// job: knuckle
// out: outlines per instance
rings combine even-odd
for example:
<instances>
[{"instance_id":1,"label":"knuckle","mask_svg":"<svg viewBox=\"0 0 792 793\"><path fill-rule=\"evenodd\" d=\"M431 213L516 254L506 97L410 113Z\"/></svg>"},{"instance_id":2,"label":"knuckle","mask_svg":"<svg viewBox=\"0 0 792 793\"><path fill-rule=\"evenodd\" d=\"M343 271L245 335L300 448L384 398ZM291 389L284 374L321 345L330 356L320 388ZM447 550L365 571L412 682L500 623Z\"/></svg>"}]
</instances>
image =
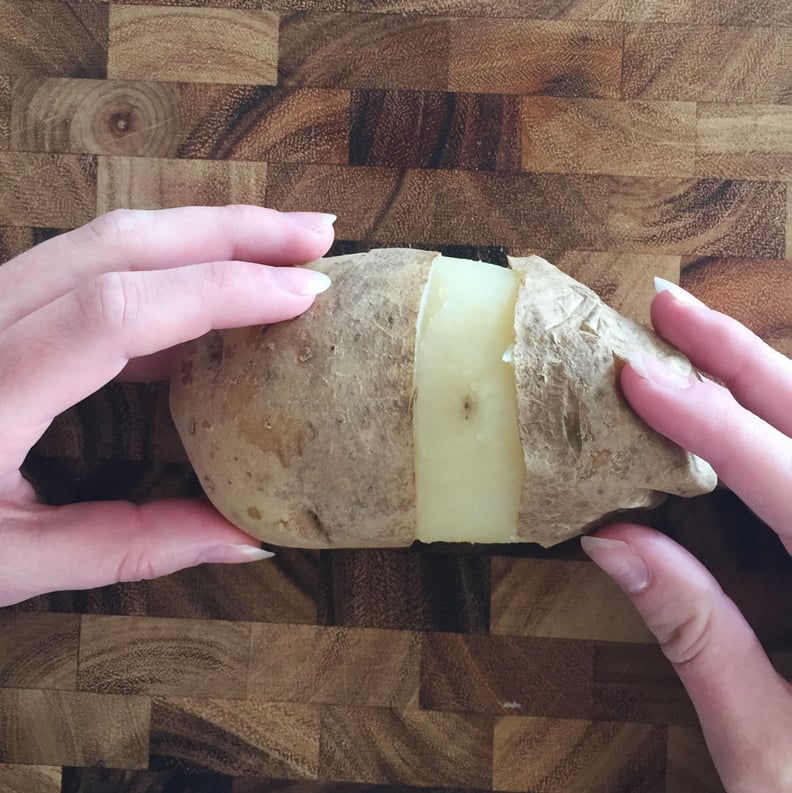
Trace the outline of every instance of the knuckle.
<instances>
[{"instance_id":1,"label":"knuckle","mask_svg":"<svg viewBox=\"0 0 792 793\"><path fill-rule=\"evenodd\" d=\"M98 276L77 290L76 294L81 320L87 321L104 333L119 334L129 327L136 317L138 302L135 297L135 291L129 288L129 282L120 273L112 272Z\"/></svg>"},{"instance_id":2,"label":"knuckle","mask_svg":"<svg viewBox=\"0 0 792 793\"><path fill-rule=\"evenodd\" d=\"M140 210L120 209L115 209L96 218L89 223L86 228L99 244L103 246L113 246L123 244L127 241L134 239L139 232L141 218L144 213Z\"/></svg>"},{"instance_id":3,"label":"knuckle","mask_svg":"<svg viewBox=\"0 0 792 793\"><path fill-rule=\"evenodd\" d=\"M150 580L157 578L161 574L159 561L154 554L146 550L144 550L137 554L129 553L122 558L117 567L116 575L118 582L128 582Z\"/></svg>"}]
</instances>

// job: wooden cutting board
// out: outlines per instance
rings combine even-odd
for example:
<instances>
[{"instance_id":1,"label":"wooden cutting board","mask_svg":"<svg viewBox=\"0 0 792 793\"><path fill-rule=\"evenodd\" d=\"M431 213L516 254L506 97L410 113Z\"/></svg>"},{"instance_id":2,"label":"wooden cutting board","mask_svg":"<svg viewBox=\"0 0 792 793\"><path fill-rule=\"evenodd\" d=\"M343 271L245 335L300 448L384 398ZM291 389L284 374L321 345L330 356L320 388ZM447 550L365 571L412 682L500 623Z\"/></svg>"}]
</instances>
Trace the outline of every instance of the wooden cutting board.
<instances>
[{"instance_id":1,"label":"wooden cutting board","mask_svg":"<svg viewBox=\"0 0 792 793\"><path fill-rule=\"evenodd\" d=\"M625 312L646 322L653 274L680 281L712 306L730 312L786 353L792 352L788 185L792 172L792 9L784 0L373 0L148 0L105 2L0 0L0 260L115 207L155 208L192 203L246 202L337 213L337 253L385 245L414 245L501 263L507 254L544 253ZM279 551L273 560L241 568L205 567L156 581L46 596L0 611L0 791L95 793L122 791L319 791L496 790L538 793L708 793L720 789L685 691L629 604L571 542L553 549L437 546L391 551ZM31 455L25 470L52 503L105 497L144 500L199 491L169 420L165 386L113 385L61 416ZM792 669L791 566L775 537L726 491L689 501L673 500L646 518L698 554L743 608L780 669Z\"/></svg>"}]
</instances>

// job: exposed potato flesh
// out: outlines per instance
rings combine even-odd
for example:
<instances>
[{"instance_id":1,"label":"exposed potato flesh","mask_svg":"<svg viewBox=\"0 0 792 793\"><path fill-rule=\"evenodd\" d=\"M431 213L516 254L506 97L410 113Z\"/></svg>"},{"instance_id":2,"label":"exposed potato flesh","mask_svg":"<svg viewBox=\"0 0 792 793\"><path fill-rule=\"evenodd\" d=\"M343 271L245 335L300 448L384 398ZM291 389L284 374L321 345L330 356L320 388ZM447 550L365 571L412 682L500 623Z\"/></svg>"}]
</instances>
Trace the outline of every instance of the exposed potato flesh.
<instances>
[{"instance_id":1,"label":"exposed potato flesh","mask_svg":"<svg viewBox=\"0 0 792 793\"><path fill-rule=\"evenodd\" d=\"M511 352L514 342L514 312L519 276L510 270L475 261L439 257L433 264L419 326L415 368L414 440L416 457L417 539L424 541L510 542L516 539L516 526L525 467L518 435L516 388Z\"/></svg>"}]
</instances>

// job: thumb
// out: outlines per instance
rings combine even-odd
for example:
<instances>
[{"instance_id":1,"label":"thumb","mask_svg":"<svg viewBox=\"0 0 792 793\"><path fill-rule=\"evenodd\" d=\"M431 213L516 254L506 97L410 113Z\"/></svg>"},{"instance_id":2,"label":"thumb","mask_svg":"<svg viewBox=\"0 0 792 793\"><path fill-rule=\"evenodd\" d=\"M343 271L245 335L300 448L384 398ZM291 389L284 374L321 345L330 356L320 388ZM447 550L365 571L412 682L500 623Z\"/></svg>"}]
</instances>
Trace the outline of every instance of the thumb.
<instances>
[{"instance_id":1,"label":"thumb","mask_svg":"<svg viewBox=\"0 0 792 793\"><path fill-rule=\"evenodd\" d=\"M612 525L595 537L582 537L582 547L597 565L615 580L635 605L676 670L696 708L710 752L729 793L786 791L792 789L792 687L776 673L752 629L735 605L701 563L687 551L662 534L638 525Z\"/></svg>"},{"instance_id":2,"label":"thumb","mask_svg":"<svg viewBox=\"0 0 792 793\"><path fill-rule=\"evenodd\" d=\"M123 581L150 579L203 563L240 563L256 561L273 555L260 549L258 541L234 527L209 504L201 500L170 499L137 506L127 502L88 502L55 507L32 504L0 510L0 543L4 551L0 570L0 608L49 592L93 588Z\"/></svg>"}]
</instances>

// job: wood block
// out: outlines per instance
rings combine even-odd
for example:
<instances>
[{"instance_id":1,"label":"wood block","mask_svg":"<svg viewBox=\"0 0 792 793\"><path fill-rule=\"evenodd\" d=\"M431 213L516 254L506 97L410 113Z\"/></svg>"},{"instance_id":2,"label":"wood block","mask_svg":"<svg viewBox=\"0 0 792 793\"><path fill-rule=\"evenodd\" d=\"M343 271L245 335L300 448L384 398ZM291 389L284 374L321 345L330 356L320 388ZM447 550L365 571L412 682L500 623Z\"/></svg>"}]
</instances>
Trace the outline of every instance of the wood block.
<instances>
[{"instance_id":1,"label":"wood block","mask_svg":"<svg viewBox=\"0 0 792 793\"><path fill-rule=\"evenodd\" d=\"M271 11L215 8L184 8L120 6L112 5L110 15L107 77L116 79L235 84L275 84L277 75L278 15Z\"/></svg>"},{"instance_id":2,"label":"wood block","mask_svg":"<svg viewBox=\"0 0 792 793\"><path fill-rule=\"evenodd\" d=\"M35 225L69 229L85 224L94 217L96 204L96 158L89 156L36 154L0 151L0 182L5 187L0 193L0 224L28 226Z\"/></svg>"},{"instance_id":3,"label":"wood block","mask_svg":"<svg viewBox=\"0 0 792 793\"><path fill-rule=\"evenodd\" d=\"M106 75L108 21L108 4L89 0L77 3L54 0L38 0L34 3L23 0L0 0L0 74L11 75L34 74L100 78Z\"/></svg>"},{"instance_id":4,"label":"wood block","mask_svg":"<svg viewBox=\"0 0 792 793\"><path fill-rule=\"evenodd\" d=\"M45 766L17 765L0 764L0 793L61 793L62 771L61 767Z\"/></svg>"},{"instance_id":5,"label":"wood block","mask_svg":"<svg viewBox=\"0 0 792 793\"><path fill-rule=\"evenodd\" d=\"M598 720L668 724L688 726L698 724L695 711L686 692L670 664L658 646L614 643L601 643L595 650L592 697L594 718Z\"/></svg>"},{"instance_id":6,"label":"wood block","mask_svg":"<svg viewBox=\"0 0 792 793\"><path fill-rule=\"evenodd\" d=\"M248 684L248 696L266 698L270 700L324 704L400 707L417 704L422 635L411 632L287 625L257 624L252 626L252 638Z\"/></svg>"},{"instance_id":7,"label":"wood block","mask_svg":"<svg viewBox=\"0 0 792 793\"><path fill-rule=\"evenodd\" d=\"M496 557L492 560L492 586L491 631L496 634L576 639L655 643L654 639L638 613L626 597L619 598L617 586L592 563Z\"/></svg>"},{"instance_id":8,"label":"wood block","mask_svg":"<svg viewBox=\"0 0 792 793\"><path fill-rule=\"evenodd\" d=\"M725 793L705 742L704 737L699 727L688 727L670 726L668 730L667 769L667 793Z\"/></svg>"},{"instance_id":9,"label":"wood block","mask_svg":"<svg viewBox=\"0 0 792 793\"><path fill-rule=\"evenodd\" d=\"M391 630L440 630L482 633L487 631L489 622L489 582L488 565L483 555L476 554L464 557L422 552L421 545L406 549L342 550L324 553L326 563L319 617L322 624L350 627L364 627Z\"/></svg>"},{"instance_id":10,"label":"wood block","mask_svg":"<svg viewBox=\"0 0 792 793\"><path fill-rule=\"evenodd\" d=\"M569 99L550 97L523 97L521 104L522 169L529 171L599 174L623 176L692 176L695 172L696 135L696 107L694 103L672 102L632 102L598 99Z\"/></svg>"},{"instance_id":11,"label":"wood block","mask_svg":"<svg viewBox=\"0 0 792 793\"><path fill-rule=\"evenodd\" d=\"M285 86L348 88L442 90L448 88L448 46L449 24L446 19L417 16L385 16L376 14L326 13L296 13L284 15L281 20L278 64L279 84Z\"/></svg>"},{"instance_id":12,"label":"wood block","mask_svg":"<svg viewBox=\"0 0 792 793\"><path fill-rule=\"evenodd\" d=\"M164 771L104 769L100 768L78 768L70 767L63 769L63 793L132 793L232 793L233 778L227 775L212 773L191 773L174 770Z\"/></svg>"},{"instance_id":13,"label":"wood block","mask_svg":"<svg viewBox=\"0 0 792 793\"><path fill-rule=\"evenodd\" d=\"M32 77L14 82L12 148L23 151L82 152L123 156L164 158L261 160L342 163L347 162L349 93L345 91L300 89L281 90L268 86L234 86L114 80L82 80ZM2 83L0 79L0 148L2 144Z\"/></svg>"},{"instance_id":14,"label":"wood block","mask_svg":"<svg viewBox=\"0 0 792 793\"><path fill-rule=\"evenodd\" d=\"M7 227L0 227L0 264L5 262L34 246L34 231L31 227L13 226Z\"/></svg>"},{"instance_id":15,"label":"wood block","mask_svg":"<svg viewBox=\"0 0 792 793\"><path fill-rule=\"evenodd\" d=\"M399 783L403 785L457 787L489 787L492 773L492 747L493 723L490 717L431 712L423 710L359 709L329 706L322 710L320 760L320 779L324 781L366 782L376 784Z\"/></svg>"},{"instance_id":16,"label":"wood block","mask_svg":"<svg viewBox=\"0 0 792 793\"><path fill-rule=\"evenodd\" d=\"M623 90L625 98L662 99L685 101L735 103L786 103L792 99L792 78L788 66L792 51L792 30L776 27L752 26L736 26L668 25L648 24L628 26L625 40Z\"/></svg>"},{"instance_id":17,"label":"wood block","mask_svg":"<svg viewBox=\"0 0 792 793\"><path fill-rule=\"evenodd\" d=\"M11 105L12 83L9 77L0 75L0 150L6 150L9 148L11 129Z\"/></svg>"},{"instance_id":18,"label":"wood block","mask_svg":"<svg viewBox=\"0 0 792 793\"><path fill-rule=\"evenodd\" d=\"M537 793L608 793L618 790L633 793L665 793L665 764L666 730L661 727L637 724L540 718L502 717L495 726L493 789Z\"/></svg>"},{"instance_id":19,"label":"wood block","mask_svg":"<svg viewBox=\"0 0 792 793\"><path fill-rule=\"evenodd\" d=\"M0 762L39 765L95 765L125 768L146 768L148 761L150 702L145 697L102 695L92 693L14 689L0 689Z\"/></svg>"},{"instance_id":20,"label":"wood block","mask_svg":"<svg viewBox=\"0 0 792 793\"><path fill-rule=\"evenodd\" d=\"M607 24L486 19L472 19L456 19L451 22L448 88L453 91L492 93L539 94L574 97L620 97L622 48L622 32L619 26Z\"/></svg>"},{"instance_id":21,"label":"wood block","mask_svg":"<svg viewBox=\"0 0 792 793\"><path fill-rule=\"evenodd\" d=\"M310 550L277 548L275 557L262 565L207 565L182 571L148 583L147 613L152 616L186 618L197 620L205 619L297 624L314 624L317 620L317 604L319 596L319 552Z\"/></svg>"},{"instance_id":22,"label":"wood block","mask_svg":"<svg viewBox=\"0 0 792 793\"><path fill-rule=\"evenodd\" d=\"M242 700L167 698L154 700L152 704L150 769L154 770L177 769L193 772L218 772L235 776L258 775L289 779L317 779L319 766L319 711L311 705Z\"/></svg>"},{"instance_id":23,"label":"wood block","mask_svg":"<svg viewBox=\"0 0 792 793\"><path fill-rule=\"evenodd\" d=\"M703 176L744 179L792 180L792 108L781 105L743 105L701 104L698 109L697 132L697 173Z\"/></svg>"},{"instance_id":24,"label":"wood block","mask_svg":"<svg viewBox=\"0 0 792 793\"><path fill-rule=\"evenodd\" d=\"M452 634L431 634L426 637L421 672L421 707L437 710L451 711L589 718L591 714L591 689L595 646L588 642L525 637L475 636Z\"/></svg>"},{"instance_id":25,"label":"wood block","mask_svg":"<svg viewBox=\"0 0 792 793\"><path fill-rule=\"evenodd\" d=\"M563 271L591 288L611 307L623 315L647 326L651 326L650 307L655 294L653 276L662 277L675 283L679 282L681 262L681 256L612 253L581 251L548 251L539 254L544 256ZM512 250L512 256L529 255L534 251L527 250L523 252Z\"/></svg>"},{"instance_id":26,"label":"wood block","mask_svg":"<svg viewBox=\"0 0 792 793\"><path fill-rule=\"evenodd\" d=\"M81 690L107 693L185 696L212 696L238 698L245 696L247 671L250 652L250 626L246 623L176 620L129 617L83 616L81 626L78 686Z\"/></svg>"},{"instance_id":27,"label":"wood block","mask_svg":"<svg viewBox=\"0 0 792 793\"><path fill-rule=\"evenodd\" d=\"M519 101L517 97L494 94L486 95L404 91L354 91L352 98L350 132L350 164L359 165L411 168L459 168L471 170L518 170L520 166L519 143Z\"/></svg>"},{"instance_id":28,"label":"wood block","mask_svg":"<svg viewBox=\"0 0 792 793\"><path fill-rule=\"evenodd\" d=\"M644 253L655 255L694 254L780 258L785 248L786 185L778 183L540 174L483 173L365 168L282 164L269 166L266 204L284 210L307 208L338 214L337 234L340 239L377 240L381 245L410 239L415 246L446 244L471 245L501 245L522 250L584 250Z\"/></svg>"},{"instance_id":29,"label":"wood block","mask_svg":"<svg viewBox=\"0 0 792 793\"><path fill-rule=\"evenodd\" d=\"M143 209L157 209L187 205L217 205L238 203L261 204L265 189L267 169L265 163L227 162L200 160L173 160L149 158L99 157L97 196L97 212L102 213L118 208Z\"/></svg>"},{"instance_id":30,"label":"wood block","mask_svg":"<svg viewBox=\"0 0 792 793\"><path fill-rule=\"evenodd\" d=\"M75 615L45 614L26 614L2 610L0 614L0 687L21 688L76 689L79 633L79 617Z\"/></svg>"},{"instance_id":31,"label":"wood block","mask_svg":"<svg viewBox=\"0 0 792 793\"><path fill-rule=\"evenodd\" d=\"M792 354L792 334L790 330L790 308L792 297L792 285L789 280L790 262L784 260L705 257L684 260L680 284L713 308L728 314L749 327L766 341L786 354Z\"/></svg>"}]
</instances>

